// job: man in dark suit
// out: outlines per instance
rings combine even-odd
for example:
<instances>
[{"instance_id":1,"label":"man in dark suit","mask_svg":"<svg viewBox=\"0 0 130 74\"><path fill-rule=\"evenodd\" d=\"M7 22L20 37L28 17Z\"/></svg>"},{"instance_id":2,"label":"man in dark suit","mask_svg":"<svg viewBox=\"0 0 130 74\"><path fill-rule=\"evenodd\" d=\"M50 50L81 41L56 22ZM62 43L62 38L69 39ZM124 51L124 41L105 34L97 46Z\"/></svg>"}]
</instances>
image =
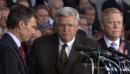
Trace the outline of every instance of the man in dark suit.
<instances>
[{"instance_id":1,"label":"man in dark suit","mask_svg":"<svg viewBox=\"0 0 130 74\"><path fill-rule=\"evenodd\" d=\"M86 47L98 47L98 44L94 41L86 37L86 36L82 31L78 30L78 22L79 16L78 12L74 8L68 7L64 7L59 10L56 15L54 27L54 31L55 33L46 37L41 37L35 40L32 46L30 54L28 66L29 66L29 70L30 74L91 74L91 67L87 66L86 68L82 63L81 57L78 51L76 51L76 46L78 45L82 45ZM62 47L65 44L67 44L67 46L64 51ZM64 52L63 54L63 50ZM61 57L62 55L62 59ZM64 59L63 57L64 55Z\"/></svg>"},{"instance_id":2,"label":"man in dark suit","mask_svg":"<svg viewBox=\"0 0 130 74\"><path fill-rule=\"evenodd\" d=\"M113 47L116 51L120 52L126 55L130 55L130 45L122 40L123 28L123 15L121 11L116 8L109 8L105 9L102 13L101 20L101 25L104 35L101 39L98 40L98 41L100 44L103 50L105 50L109 47Z\"/></svg>"},{"instance_id":3,"label":"man in dark suit","mask_svg":"<svg viewBox=\"0 0 130 74\"><path fill-rule=\"evenodd\" d=\"M89 6L84 7L82 12L84 12L82 13L86 16L87 20L87 25L86 23L87 27L88 27L85 31L89 37L94 38L94 37L97 38L95 37L97 33L99 33L101 29L100 28L100 24L98 19L97 18L97 13L96 9L93 5L89 5Z\"/></svg>"},{"instance_id":4,"label":"man in dark suit","mask_svg":"<svg viewBox=\"0 0 130 74\"><path fill-rule=\"evenodd\" d=\"M129 26L130 22L129 20L130 12L130 5L129 5L122 0L107 0L103 3L102 8L103 11L104 9L113 7L119 9L123 14L124 19L125 29L126 30L130 29L130 24Z\"/></svg>"},{"instance_id":5,"label":"man in dark suit","mask_svg":"<svg viewBox=\"0 0 130 74\"><path fill-rule=\"evenodd\" d=\"M32 35L33 34L35 30L34 30L36 26L36 16L32 9L26 7L21 5L13 5L11 8L10 12L8 16L7 23L8 32L4 34L2 38L0 40L0 74L28 74L27 68L26 65L26 61L25 57L24 50L21 46L21 42L24 41L25 41L29 40Z\"/></svg>"}]
</instances>

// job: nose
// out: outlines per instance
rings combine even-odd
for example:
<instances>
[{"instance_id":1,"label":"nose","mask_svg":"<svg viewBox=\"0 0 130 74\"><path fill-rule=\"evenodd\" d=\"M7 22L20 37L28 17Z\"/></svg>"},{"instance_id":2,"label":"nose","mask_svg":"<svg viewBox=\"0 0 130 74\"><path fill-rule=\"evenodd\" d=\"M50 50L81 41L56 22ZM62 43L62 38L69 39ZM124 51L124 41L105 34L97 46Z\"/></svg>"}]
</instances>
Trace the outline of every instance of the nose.
<instances>
[{"instance_id":1,"label":"nose","mask_svg":"<svg viewBox=\"0 0 130 74\"><path fill-rule=\"evenodd\" d=\"M115 22L114 24L114 28L120 27L119 26L118 22Z\"/></svg>"},{"instance_id":2,"label":"nose","mask_svg":"<svg viewBox=\"0 0 130 74\"><path fill-rule=\"evenodd\" d=\"M33 36L36 32L36 29L32 29L32 34Z\"/></svg>"},{"instance_id":3,"label":"nose","mask_svg":"<svg viewBox=\"0 0 130 74\"><path fill-rule=\"evenodd\" d=\"M64 31L67 31L69 27L66 25L64 27Z\"/></svg>"}]
</instances>

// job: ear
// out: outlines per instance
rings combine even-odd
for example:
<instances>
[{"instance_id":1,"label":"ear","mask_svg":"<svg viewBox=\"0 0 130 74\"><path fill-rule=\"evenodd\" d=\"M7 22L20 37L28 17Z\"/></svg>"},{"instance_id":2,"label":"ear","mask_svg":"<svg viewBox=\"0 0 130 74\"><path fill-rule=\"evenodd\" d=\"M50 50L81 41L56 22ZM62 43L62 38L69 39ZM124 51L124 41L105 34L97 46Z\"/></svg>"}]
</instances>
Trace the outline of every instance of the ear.
<instances>
[{"instance_id":1,"label":"ear","mask_svg":"<svg viewBox=\"0 0 130 74\"><path fill-rule=\"evenodd\" d=\"M104 26L101 22L101 30L103 31L104 30Z\"/></svg>"},{"instance_id":2,"label":"ear","mask_svg":"<svg viewBox=\"0 0 130 74\"><path fill-rule=\"evenodd\" d=\"M20 20L18 24L19 29L25 28L24 27L24 21L22 20Z\"/></svg>"},{"instance_id":3,"label":"ear","mask_svg":"<svg viewBox=\"0 0 130 74\"><path fill-rule=\"evenodd\" d=\"M53 27L53 31L56 32L57 32L57 28L55 27Z\"/></svg>"}]
</instances>

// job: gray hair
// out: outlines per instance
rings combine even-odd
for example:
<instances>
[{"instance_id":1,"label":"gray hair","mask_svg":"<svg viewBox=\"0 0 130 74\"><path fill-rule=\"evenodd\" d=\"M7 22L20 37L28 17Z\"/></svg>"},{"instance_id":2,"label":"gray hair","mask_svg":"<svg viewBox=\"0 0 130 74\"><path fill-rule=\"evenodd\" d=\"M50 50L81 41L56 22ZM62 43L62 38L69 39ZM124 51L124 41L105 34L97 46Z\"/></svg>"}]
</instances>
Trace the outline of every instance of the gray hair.
<instances>
[{"instance_id":1,"label":"gray hair","mask_svg":"<svg viewBox=\"0 0 130 74\"><path fill-rule=\"evenodd\" d=\"M56 25L58 21L57 18L58 17L64 17L71 16L75 16L77 24L79 20L79 14L77 10L71 7L64 7L60 9L59 9L55 17L55 23Z\"/></svg>"},{"instance_id":2,"label":"gray hair","mask_svg":"<svg viewBox=\"0 0 130 74\"><path fill-rule=\"evenodd\" d=\"M121 15L121 16L123 20L123 15L121 11L119 9L115 8L109 8L105 9L102 13L101 18L101 23L104 24L104 21L105 17L109 16L109 14L113 13L117 13Z\"/></svg>"}]
</instances>

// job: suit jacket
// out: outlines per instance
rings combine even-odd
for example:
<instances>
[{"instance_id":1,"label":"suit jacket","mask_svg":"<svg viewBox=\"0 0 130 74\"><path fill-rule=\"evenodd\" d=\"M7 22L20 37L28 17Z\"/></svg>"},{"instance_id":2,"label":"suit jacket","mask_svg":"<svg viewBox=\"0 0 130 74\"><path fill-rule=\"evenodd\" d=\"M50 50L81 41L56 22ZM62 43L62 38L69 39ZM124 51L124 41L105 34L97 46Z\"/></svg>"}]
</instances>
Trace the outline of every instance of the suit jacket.
<instances>
[{"instance_id":1,"label":"suit jacket","mask_svg":"<svg viewBox=\"0 0 130 74\"><path fill-rule=\"evenodd\" d=\"M103 3L102 8L103 11L104 9L113 7L118 9L123 13L124 17L125 30L126 30L130 29L130 24L129 26L130 22L129 20L130 12L130 5L129 5L122 0L122 8L120 4L119 6L115 0L107 0Z\"/></svg>"},{"instance_id":2,"label":"suit jacket","mask_svg":"<svg viewBox=\"0 0 130 74\"><path fill-rule=\"evenodd\" d=\"M102 49L103 50L107 50L108 48L105 41L103 37L102 38L98 40L98 42L100 45ZM126 42L125 41L120 39L120 45L123 41L125 43L124 50L125 48L128 52L128 54L126 55L130 56L130 44Z\"/></svg>"},{"instance_id":3,"label":"suit jacket","mask_svg":"<svg viewBox=\"0 0 130 74\"><path fill-rule=\"evenodd\" d=\"M21 56L20 55L20 50L10 35L6 34L4 34L2 38L0 40L0 74L28 74L26 65L25 65L23 60Z\"/></svg>"},{"instance_id":4,"label":"suit jacket","mask_svg":"<svg viewBox=\"0 0 130 74\"><path fill-rule=\"evenodd\" d=\"M58 43L59 45L58 36L57 34L54 34L46 37L41 37L35 40L32 46L29 59L28 65L30 74L59 74L58 67L58 62L59 52L59 48ZM82 63L81 57L78 51L75 50L75 46L79 44L86 46L93 47L98 47L98 44L94 41L88 38L86 38L86 36L82 34L79 34L82 32L78 32L76 36L76 38L72 47L72 49L66 65L64 70L63 74L91 74L91 67L88 67L90 65L88 65L86 70L86 68Z\"/></svg>"}]
</instances>

